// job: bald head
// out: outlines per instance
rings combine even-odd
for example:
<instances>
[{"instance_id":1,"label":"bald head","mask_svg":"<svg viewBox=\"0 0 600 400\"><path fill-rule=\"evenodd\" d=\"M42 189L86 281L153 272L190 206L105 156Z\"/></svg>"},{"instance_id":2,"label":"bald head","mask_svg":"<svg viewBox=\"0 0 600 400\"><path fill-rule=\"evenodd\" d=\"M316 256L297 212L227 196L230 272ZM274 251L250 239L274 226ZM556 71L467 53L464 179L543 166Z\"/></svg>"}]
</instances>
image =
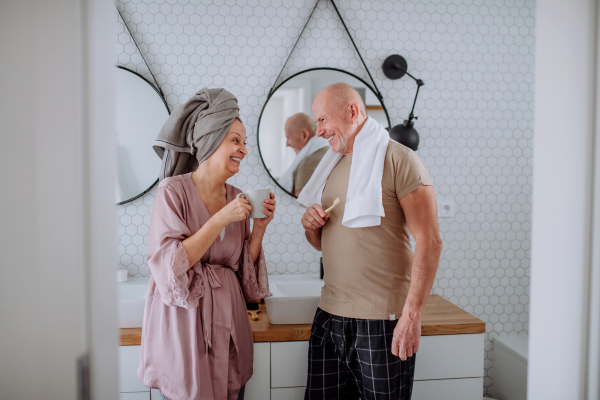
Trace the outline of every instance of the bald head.
<instances>
[{"instance_id":1,"label":"bald head","mask_svg":"<svg viewBox=\"0 0 600 400\"><path fill-rule=\"evenodd\" d=\"M318 98L325 101L326 106L332 108L332 111L343 112L351 105L356 104L361 116L366 118L367 116L366 108L363 100L359 93L351 86L345 83L337 83L329 86L319 92L315 99L315 103Z\"/></svg>"},{"instance_id":2,"label":"bald head","mask_svg":"<svg viewBox=\"0 0 600 400\"><path fill-rule=\"evenodd\" d=\"M310 116L304 113L297 113L288 118L286 122L286 132L288 127L296 133L304 129L306 129L312 137L316 131L316 126L314 122Z\"/></svg>"},{"instance_id":3,"label":"bald head","mask_svg":"<svg viewBox=\"0 0 600 400\"><path fill-rule=\"evenodd\" d=\"M310 116L304 113L297 113L288 118L285 124L285 133L287 140L286 145L294 150L297 155L299 152L316 133L316 125Z\"/></svg>"}]
</instances>

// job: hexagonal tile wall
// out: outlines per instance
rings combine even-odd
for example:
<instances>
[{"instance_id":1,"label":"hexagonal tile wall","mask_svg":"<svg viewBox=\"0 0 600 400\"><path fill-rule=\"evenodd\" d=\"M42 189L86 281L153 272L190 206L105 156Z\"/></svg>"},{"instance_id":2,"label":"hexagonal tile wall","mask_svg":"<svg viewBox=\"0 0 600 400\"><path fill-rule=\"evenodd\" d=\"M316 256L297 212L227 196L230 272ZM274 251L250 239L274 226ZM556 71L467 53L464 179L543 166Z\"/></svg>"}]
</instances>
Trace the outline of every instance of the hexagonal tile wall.
<instances>
[{"instance_id":1,"label":"hexagonal tile wall","mask_svg":"<svg viewBox=\"0 0 600 400\"><path fill-rule=\"evenodd\" d=\"M380 65L388 55L398 53L407 59L410 72L425 81L416 109L421 146L418 152L428 166L439 198L452 197L457 205L454 218L440 218L440 231L445 246L432 292L441 295L486 322L484 393L491 384L491 338L498 335L519 334L528 332L532 154L533 89L535 5L534 0L438 0L376 1L340 0L336 3L382 94L393 123L398 124L408 115L417 85L407 77L393 82L385 78ZM140 1L117 1L117 5L163 91L171 108L183 103L201 87L224 87L237 96L248 133L249 155L231 183L245 190L259 185L273 188L279 201L278 212L263 241L270 274L318 273L320 254L308 246L299 223L303 211L271 181L258 157L256 130L259 114L278 73L283 68L280 80L306 68L327 66L344 69L368 81L367 75L330 2L321 2L285 68L284 63L315 2L302 0ZM150 273L145 260L148 230L155 193L155 188L141 198L117 208L118 233L117 244L118 264L127 268L130 276L146 276ZM118 64L131 68L151 80L150 73L116 12Z\"/></svg>"}]
</instances>

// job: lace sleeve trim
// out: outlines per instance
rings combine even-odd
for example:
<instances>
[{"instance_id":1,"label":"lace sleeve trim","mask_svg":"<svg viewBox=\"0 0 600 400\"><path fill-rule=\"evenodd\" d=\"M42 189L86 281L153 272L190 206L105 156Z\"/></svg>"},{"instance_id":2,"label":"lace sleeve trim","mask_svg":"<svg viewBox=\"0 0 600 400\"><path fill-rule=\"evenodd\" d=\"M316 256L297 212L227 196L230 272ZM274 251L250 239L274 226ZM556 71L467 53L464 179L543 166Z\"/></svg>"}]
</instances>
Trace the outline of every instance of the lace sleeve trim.
<instances>
[{"instance_id":1,"label":"lace sleeve trim","mask_svg":"<svg viewBox=\"0 0 600 400\"><path fill-rule=\"evenodd\" d=\"M172 300L172 305L182 307L188 309L197 307L199 304L199 299L203 296L204 290L204 284L202 274L195 273L189 269L189 263L185 249L181 242L177 242L173 254L169 274L169 296Z\"/></svg>"},{"instance_id":2,"label":"lace sleeve trim","mask_svg":"<svg viewBox=\"0 0 600 400\"><path fill-rule=\"evenodd\" d=\"M248 240L244 241L243 256L241 268L242 276L241 286L246 300L257 300L272 296L272 295L269 291L268 275L264 253L262 246L258 260L258 265L255 265L252 259Z\"/></svg>"}]
</instances>

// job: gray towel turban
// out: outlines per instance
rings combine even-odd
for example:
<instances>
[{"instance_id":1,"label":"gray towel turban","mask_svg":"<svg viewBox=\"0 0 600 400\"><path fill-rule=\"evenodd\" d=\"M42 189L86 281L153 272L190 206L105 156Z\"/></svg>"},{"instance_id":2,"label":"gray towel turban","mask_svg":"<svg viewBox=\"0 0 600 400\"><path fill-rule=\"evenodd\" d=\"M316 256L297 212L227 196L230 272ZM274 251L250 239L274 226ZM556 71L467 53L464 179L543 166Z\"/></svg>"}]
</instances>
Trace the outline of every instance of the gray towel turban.
<instances>
[{"instance_id":1,"label":"gray towel turban","mask_svg":"<svg viewBox=\"0 0 600 400\"><path fill-rule=\"evenodd\" d=\"M239 119L239 109L236 97L223 88L213 89L203 88L193 96L183 105L175 108L165 123L153 145L154 150L162 160L161 170L159 175L159 179L188 173L194 171L198 165L207 159L220 145L234 120Z\"/></svg>"}]
</instances>

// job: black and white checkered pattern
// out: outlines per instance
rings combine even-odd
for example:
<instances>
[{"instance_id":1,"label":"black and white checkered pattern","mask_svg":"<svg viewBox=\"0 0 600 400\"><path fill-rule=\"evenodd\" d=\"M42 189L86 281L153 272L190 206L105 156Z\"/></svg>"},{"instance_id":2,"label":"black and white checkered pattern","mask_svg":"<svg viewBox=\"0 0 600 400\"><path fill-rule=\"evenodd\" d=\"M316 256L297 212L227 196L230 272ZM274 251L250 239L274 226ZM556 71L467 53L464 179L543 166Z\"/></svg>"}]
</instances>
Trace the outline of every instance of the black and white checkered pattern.
<instances>
[{"instance_id":1,"label":"black and white checkered pattern","mask_svg":"<svg viewBox=\"0 0 600 400\"><path fill-rule=\"evenodd\" d=\"M341 317L330 314L318 308L313 322L309 344L309 357L307 387L304 400L376 400L411 400L416 354L403 362L390 351L394 331L397 321L381 320L369 320Z\"/></svg>"}]
</instances>

